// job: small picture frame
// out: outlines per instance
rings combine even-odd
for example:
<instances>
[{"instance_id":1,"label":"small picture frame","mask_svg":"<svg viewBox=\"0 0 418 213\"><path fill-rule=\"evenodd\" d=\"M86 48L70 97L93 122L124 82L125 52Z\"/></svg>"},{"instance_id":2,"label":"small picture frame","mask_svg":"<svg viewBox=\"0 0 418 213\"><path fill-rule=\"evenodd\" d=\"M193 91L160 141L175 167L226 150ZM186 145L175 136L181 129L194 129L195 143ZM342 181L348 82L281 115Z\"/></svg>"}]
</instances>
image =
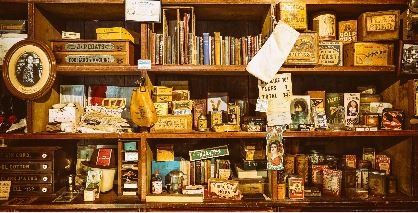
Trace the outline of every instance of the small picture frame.
<instances>
[{"instance_id":1,"label":"small picture frame","mask_svg":"<svg viewBox=\"0 0 418 213\"><path fill-rule=\"evenodd\" d=\"M41 42L32 40L24 40L17 43L10 48L5 57L5 60L3 66L3 79L9 91L15 96L24 100L32 100L37 99L49 92L56 78L55 63L54 55L47 45Z\"/></svg>"},{"instance_id":2,"label":"small picture frame","mask_svg":"<svg viewBox=\"0 0 418 213\"><path fill-rule=\"evenodd\" d=\"M414 41L400 41L399 56L399 63L398 67L400 74L418 74L418 42Z\"/></svg>"}]
</instances>

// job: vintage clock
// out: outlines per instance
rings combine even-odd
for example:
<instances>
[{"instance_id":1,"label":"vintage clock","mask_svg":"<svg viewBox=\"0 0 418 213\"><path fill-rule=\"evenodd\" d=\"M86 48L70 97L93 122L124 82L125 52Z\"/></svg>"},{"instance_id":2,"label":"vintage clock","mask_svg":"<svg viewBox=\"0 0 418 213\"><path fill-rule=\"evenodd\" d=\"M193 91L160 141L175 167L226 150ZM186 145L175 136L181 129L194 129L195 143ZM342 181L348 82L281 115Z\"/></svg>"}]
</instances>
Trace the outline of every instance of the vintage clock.
<instances>
[{"instance_id":1,"label":"vintage clock","mask_svg":"<svg viewBox=\"0 0 418 213\"><path fill-rule=\"evenodd\" d=\"M26 100L33 100L41 97L47 93L51 88L56 78L55 63L54 55L48 46L38 41L30 40L25 40L17 43L7 52L3 66L3 77L5 84L10 92L17 97Z\"/></svg>"}]
</instances>

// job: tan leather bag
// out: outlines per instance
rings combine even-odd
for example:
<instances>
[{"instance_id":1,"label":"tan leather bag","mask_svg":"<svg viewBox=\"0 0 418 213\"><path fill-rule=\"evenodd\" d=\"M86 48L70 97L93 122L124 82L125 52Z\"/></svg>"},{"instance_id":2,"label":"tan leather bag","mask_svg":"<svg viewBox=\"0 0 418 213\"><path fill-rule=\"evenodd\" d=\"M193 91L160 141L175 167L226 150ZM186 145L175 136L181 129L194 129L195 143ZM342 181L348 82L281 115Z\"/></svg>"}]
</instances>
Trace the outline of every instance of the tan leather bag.
<instances>
[{"instance_id":1,"label":"tan leather bag","mask_svg":"<svg viewBox=\"0 0 418 213\"><path fill-rule=\"evenodd\" d=\"M132 121L137 125L140 127L150 127L154 125L157 120L157 116L155 108L151 98L150 92L149 92L144 85L140 86L132 92L131 99L130 109Z\"/></svg>"}]
</instances>

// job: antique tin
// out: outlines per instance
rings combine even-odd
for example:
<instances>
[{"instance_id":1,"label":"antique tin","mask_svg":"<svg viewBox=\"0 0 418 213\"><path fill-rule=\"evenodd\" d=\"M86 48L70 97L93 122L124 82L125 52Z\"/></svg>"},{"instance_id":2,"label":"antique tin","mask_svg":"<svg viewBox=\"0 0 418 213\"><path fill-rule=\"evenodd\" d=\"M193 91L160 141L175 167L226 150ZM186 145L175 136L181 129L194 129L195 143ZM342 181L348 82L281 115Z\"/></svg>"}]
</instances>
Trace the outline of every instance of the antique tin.
<instances>
[{"instance_id":1,"label":"antique tin","mask_svg":"<svg viewBox=\"0 0 418 213\"><path fill-rule=\"evenodd\" d=\"M369 190L371 195L379 196L383 196L386 195L386 177L385 173L384 173L376 171L374 172L370 172L369 175Z\"/></svg>"},{"instance_id":2,"label":"antique tin","mask_svg":"<svg viewBox=\"0 0 418 213\"><path fill-rule=\"evenodd\" d=\"M290 174L294 174L295 172L295 155L286 154L285 156L284 163L284 169L285 173Z\"/></svg>"},{"instance_id":3,"label":"antique tin","mask_svg":"<svg viewBox=\"0 0 418 213\"><path fill-rule=\"evenodd\" d=\"M356 169L357 164L356 161L357 158L356 155L343 155L343 161L342 161L343 163L342 168L347 169Z\"/></svg>"},{"instance_id":4,"label":"antique tin","mask_svg":"<svg viewBox=\"0 0 418 213\"><path fill-rule=\"evenodd\" d=\"M399 66L401 74L402 73L411 74L415 74L418 73L418 43L414 42L401 41L400 56L400 62Z\"/></svg>"},{"instance_id":5,"label":"antique tin","mask_svg":"<svg viewBox=\"0 0 418 213\"><path fill-rule=\"evenodd\" d=\"M336 18L335 13L331 12L320 12L322 13L315 14L313 17L313 31L319 32L318 33L318 39L321 41L332 40L336 40Z\"/></svg>"},{"instance_id":6,"label":"antique tin","mask_svg":"<svg viewBox=\"0 0 418 213\"><path fill-rule=\"evenodd\" d=\"M338 22L339 27L339 36L338 40L339 40L344 43L349 43L358 41L357 40L357 20L350 20L346 21L342 21Z\"/></svg>"},{"instance_id":7,"label":"antique tin","mask_svg":"<svg viewBox=\"0 0 418 213\"><path fill-rule=\"evenodd\" d=\"M311 111L314 112L319 110L320 109L325 109L325 99L326 95L325 91L308 91L307 93L310 97L310 101Z\"/></svg>"},{"instance_id":8,"label":"antique tin","mask_svg":"<svg viewBox=\"0 0 418 213\"><path fill-rule=\"evenodd\" d=\"M345 124L344 123L345 114L344 111L344 97L343 93L327 93L326 96L326 107L325 109L329 127L333 130L339 130L344 129Z\"/></svg>"},{"instance_id":9,"label":"antique tin","mask_svg":"<svg viewBox=\"0 0 418 213\"><path fill-rule=\"evenodd\" d=\"M265 150L265 146L262 145L262 143L256 142L247 142L242 146L241 151L245 160L249 161L260 160L264 160L266 159Z\"/></svg>"},{"instance_id":10,"label":"antique tin","mask_svg":"<svg viewBox=\"0 0 418 213\"><path fill-rule=\"evenodd\" d=\"M173 132L179 133L177 132L191 132L192 130L192 116L190 115L168 115L166 116L158 116L157 118L157 122L153 125L155 126L151 127L150 132L164 132L168 133Z\"/></svg>"},{"instance_id":11,"label":"antique tin","mask_svg":"<svg viewBox=\"0 0 418 213\"><path fill-rule=\"evenodd\" d=\"M389 176L388 179L388 189L387 187L388 191L387 189L388 194L396 194L397 192L397 180L395 176Z\"/></svg>"},{"instance_id":12,"label":"antique tin","mask_svg":"<svg viewBox=\"0 0 418 213\"><path fill-rule=\"evenodd\" d=\"M296 163L296 174L301 177L303 178L304 182L307 182L308 178L308 167L309 169L308 161L308 156L307 156L303 154L297 154L295 159Z\"/></svg>"},{"instance_id":13,"label":"antique tin","mask_svg":"<svg viewBox=\"0 0 418 213\"><path fill-rule=\"evenodd\" d=\"M323 170L329 168L328 165L312 165L311 183L314 185L323 185Z\"/></svg>"},{"instance_id":14,"label":"antique tin","mask_svg":"<svg viewBox=\"0 0 418 213\"><path fill-rule=\"evenodd\" d=\"M323 177L323 191L322 191L324 195L328 195L338 197L341 195L341 187L342 175L342 171L339 170L325 169L323 171L324 176Z\"/></svg>"},{"instance_id":15,"label":"antique tin","mask_svg":"<svg viewBox=\"0 0 418 213\"><path fill-rule=\"evenodd\" d=\"M245 170L265 170L267 167L267 161L265 160L255 160L257 161L251 160L242 160L242 169Z\"/></svg>"},{"instance_id":16,"label":"antique tin","mask_svg":"<svg viewBox=\"0 0 418 213\"><path fill-rule=\"evenodd\" d=\"M344 93L344 97L345 115L345 125L350 127L354 127L352 126L359 124L360 100L360 93Z\"/></svg>"},{"instance_id":17,"label":"antique tin","mask_svg":"<svg viewBox=\"0 0 418 213\"><path fill-rule=\"evenodd\" d=\"M315 150L310 150L310 154L308 155L309 161L310 164L313 165L319 164L323 164L325 160L325 156L317 151Z\"/></svg>"},{"instance_id":18,"label":"antique tin","mask_svg":"<svg viewBox=\"0 0 418 213\"><path fill-rule=\"evenodd\" d=\"M173 101L182 101L189 100L190 98L190 91L188 90L174 90L172 91Z\"/></svg>"},{"instance_id":19,"label":"antique tin","mask_svg":"<svg viewBox=\"0 0 418 213\"><path fill-rule=\"evenodd\" d=\"M187 115L192 114L193 105L193 101L189 100L184 100L182 101L172 101L172 111L174 115Z\"/></svg>"},{"instance_id":20,"label":"antique tin","mask_svg":"<svg viewBox=\"0 0 418 213\"><path fill-rule=\"evenodd\" d=\"M369 161L371 164L371 169L374 169L375 167L375 149L373 148L363 148L363 152L362 159L365 160Z\"/></svg>"},{"instance_id":21,"label":"antique tin","mask_svg":"<svg viewBox=\"0 0 418 213\"><path fill-rule=\"evenodd\" d=\"M262 194L265 192L266 184L267 184L264 179L260 178L262 179L233 179L239 181L238 189L240 190L242 194Z\"/></svg>"},{"instance_id":22,"label":"antique tin","mask_svg":"<svg viewBox=\"0 0 418 213\"><path fill-rule=\"evenodd\" d=\"M330 169L337 169L338 167L338 158L336 156L332 155L326 155L325 158L326 163Z\"/></svg>"},{"instance_id":23,"label":"antique tin","mask_svg":"<svg viewBox=\"0 0 418 213\"><path fill-rule=\"evenodd\" d=\"M369 42L354 42L349 44L345 44L343 49L344 55L343 53L344 61L344 66L387 66L393 64L393 57L394 45L392 44L375 43Z\"/></svg>"},{"instance_id":24,"label":"antique tin","mask_svg":"<svg viewBox=\"0 0 418 213\"><path fill-rule=\"evenodd\" d=\"M346 188L355 188L356 186L356 170L354 169L347 169L343 171L343 187Z\"/></svg>"},{"instance_id":25,"label":"antique tin","mask_svg":"<svg viewBox=\"0 0 418 213\"><path fill-rule=\"evenodd\" d=\"M199 118L198 119L198 131L205 132L203 131L207 131L208 126L208 122L207 118L204 114L200 114Z\"/></svg>"},{"instance_id":26,"label":"antique tin","mask_svg":"<svg viewBox=\"0 0 418 213\"><path fill-rule=\"evenodd\" d=\"M198 129L198 120L199 116L203 114L207 118L208 118L207 113L206 115L207 111L206 107L207 107L206 99L197 99L193 100L193 109L194 107L193 114L193 127L194 125L195 129Z\"/></svg>"},{"instance_id":27,"label":"antique tin","mask_svg":"<svg viewBox=\"0 0 418 213\"><path fill-rule=\"evenodd\" d=\"M156 147L157 150L156 155L156 161L173 161L174 159L174 145L172 144L157 144Z\"/></svg>"},{"instance_id":28,"label":"antique tin","mask_svg":"<svg viewBox=\"0 0 418 213\"><path fill-rule=\"evenodd\" d=\"M361 41L376 41L391 40L395 40L399 38L400 14L400 10L388 10L390 11L367 12L360 15L358 19L358 39Z\"/></svg>"},{"instance_id":29,"label":"antique tin","mask_svg":"<svg viewBox=\"0 0 418 213\"><path fill-rule=\"evenodd\" d=\"M280 1L279 5L278 16L279 20L282 20L290 26L297 30L306 30L307 28L307 18L306 1L302 1L298 0L299 1Z\"/></svg>"},{"instance_id":30,"label":"antique tin","mask_svg":"<svg viewBox=\"0 0 418 213\"><path fill-rule=\"evenodd\" d=\"M265 131L266 125L266 119L263 117L250 116L246 116L242 118L242 129L243 131L252 132L261 132Z\"/></svg>"},{"instance_id":31,"label":"antique tin","mask_svg":"<svg viewBox=\"0 0 418 213\"><path fill-rule=\"evenodd\" d=\"M300 34L297 40L285 62L285 65L317 65L318 63L318 34L315 32L306 32Z\"/></svg>"},{"instance_id":32,"label":"antique tin","mask_svg":"<svg viewBox=\"0 0 418 213\"><path fill-rule=\"evenodd\" d=\"M390 167L391 162L390 158L386 155L376 155L376 170L383 172L387 175L390 175L390 171L391 171Z\"/></svg>"},{"instance_id":33,"label":"antique tin","mask_svg":"<svg viewBox=\"0 0 418 213\"><path fill-rule=\"evenodd\" d=\"M240 112L240 107L237 105L232 103L228 103L227 112L228 116L227 114L228 119L227 123L230 124L235 124L239 125L241 124L240 117L241 119Z\"/></svg>"},{"instance_id":34,"label":"antique tin","mask_svg":"<svg viewBox=\"0 0 418 213\"><path fill-rule=\"evenodd\" d=\"M172 96L173 90L173 88L172 87L158 86L154 86L153 89L153 95L155 96L159 96L163 95Z\"/></svg>"},{"instance_id":35,"label":"antique tin","mask_svg":"<svg viewBox=\"0 0 418 213\"><path fill-rule=\"evenodd\" d=\"M404 112L399 110L384 109L382 115L382 120L381 129L386 130L402 130L405 117Z\"/></svg>"},{"instance_id":36,"label":"antique tin","mask_svg":"<svg viewBox=\"0 0 418 213\"><path fill-rule=\"evenodd\" d=\"M366 160L359 160L358 165L358 169L371 169L372 167L372 165L370 161Z\"/></svg>"},{"instance_id":37,"label":"antique tin","mask_svg":"<svg viewBox=\"0 0 418 213\"><path fill-rule=\"evenodd\" d=\"M211 111L210 114L210 119L211 117L210 124L211 128L218 124L222 124L222 111Z\"/></svg>"},{"instance_id":38,"label":"antique tin","mask_svg":"<svg viewBox=\"0 0 418 213\"><path fill-rule=\"evenodd\" d=\"M368 127L379 127L379 114L377 113L363 113L362 116L362 123Z\"/></svg>"},{"instance_id":39,"label":"antique tin","mask_svg":"<svg viewBox=\"0 0 418 213\"><path fill-rule=\"evenodd\" d=\"M299 177L289 177L288 180L288 189L289 199L304 199L304 179Z\"/></svg>"},{"instance_id":40,"label":"antique tin","mask_svg":"<svg viewBox=\"0 0 418 213\"><path fill-rule=\"evenodd\" d=\"M342 66L343 64L343 43L339 41L320 41L319 44L319 58L318 65L335 66Z\"/></svg>"},{"instance_id":41,"label":"antique tin","mask_svg":"<svg viewBox=\"0 0 418 213\"><path fill-rule=\"evenodd\" d=\"M360 169L361 175L361 188L368 189L369 189L369 170L367 169Z\"/></svg>"},{"instance_id":42,"label":"antique tin","mask_svg":"<svg viewBox=\"0 0 418 213\"><path fill-rule=\"evenodd\" d=\"M158 102L154 103L154 106L156 110L157 116L163 116L168 115L168 104L167 102L161 103L156 103Z\"/></svg>"},{"instance_id":43,"label":"antique tin","mask_svg":"<svg viewBox=\"0 0 418 213\"><path fill-rule=\"evenodd\" d=\"M280 200L284 200L286 197L286 184L284 183L279 183L278 185L277 183L278 195L277 199Z\"/></svg>"}]
</instances>

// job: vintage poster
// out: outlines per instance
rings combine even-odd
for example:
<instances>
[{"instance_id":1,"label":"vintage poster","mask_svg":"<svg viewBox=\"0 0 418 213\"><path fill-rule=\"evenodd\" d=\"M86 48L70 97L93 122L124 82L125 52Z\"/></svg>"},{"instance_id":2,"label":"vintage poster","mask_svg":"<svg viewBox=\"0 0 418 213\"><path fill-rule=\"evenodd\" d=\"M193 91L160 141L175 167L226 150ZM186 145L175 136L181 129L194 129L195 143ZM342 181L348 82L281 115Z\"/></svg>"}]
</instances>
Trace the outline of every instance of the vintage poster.
<instances>
[{"instance_id":1,"label":"vintage poster","mask_svg":"<svg viewBox=\"0 0 418 213\"><path fill-rule=\"evenodd\" d=\"M267 169L270 170L283 170L284 168L284 152L283 139L282 134L284 130L279 127L275 128L272 128L267 134L267 138L266 136L267 142L266 152L267 158Z\"/></svg>"}]
</instances>

